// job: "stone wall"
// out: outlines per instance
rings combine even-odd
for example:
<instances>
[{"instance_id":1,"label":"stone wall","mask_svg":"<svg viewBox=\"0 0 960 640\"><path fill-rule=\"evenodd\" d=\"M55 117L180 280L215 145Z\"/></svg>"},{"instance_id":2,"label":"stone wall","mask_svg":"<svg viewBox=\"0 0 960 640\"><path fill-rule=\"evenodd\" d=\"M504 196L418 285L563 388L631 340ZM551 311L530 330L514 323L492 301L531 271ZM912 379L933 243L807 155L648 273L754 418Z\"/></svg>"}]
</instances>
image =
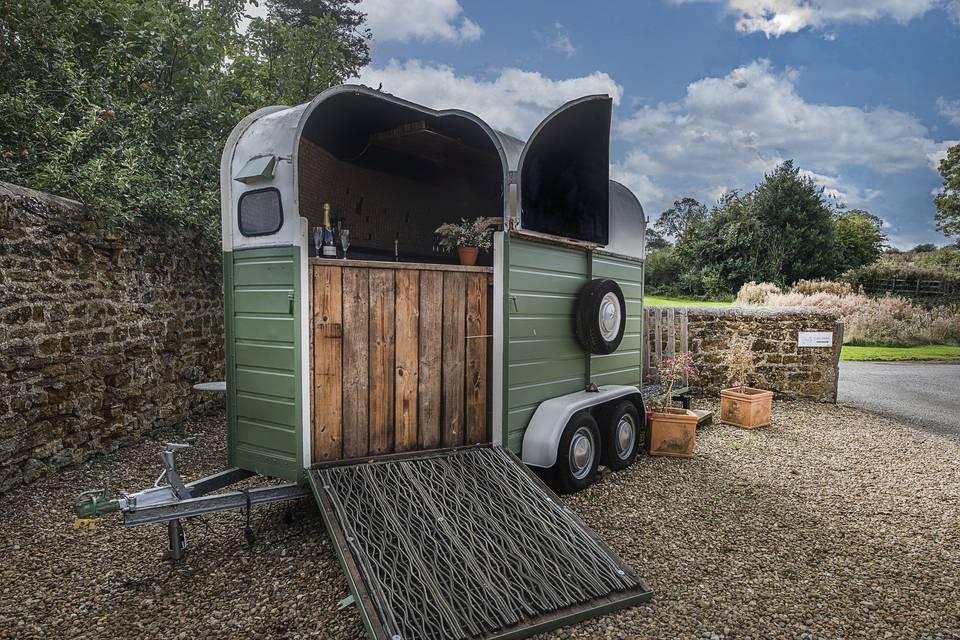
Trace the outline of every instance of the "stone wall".
<instances>
[{"instance_id":1,"label":"stone wall","mask_svg":"<svg viewBox=\"0 0 960 640\"><path fill-rule=\"evenodd\" d=\"M192 391L192 383L223 379L223 337L220 253L196 233L159 222L138 222L113 235L97 225L97 217L77 203L0 182L0 474L0 492L64 466L113 449L157 427L175 424L197 411L209 409L222 399Z\"/></svg>"},{"instance_id":2,"label":"stone wall","mask_svg":"<svg viewBox=\"0 0 960 640\"><path fill-rule=\"evenodd\" d=\"M694 393L714 394L729 386L722 358L732 338L741 336L754 339L753 348L756 355L756 372L750 384L776 392L778 397L811 399L835 403L840 343L843 338L837 314L813 308L690 308L683 310L687 313L689 351L693 355L698 374L690 380ZM833 347L798 347L799 331L833 331Z\"/></svg>"}]
</instances>

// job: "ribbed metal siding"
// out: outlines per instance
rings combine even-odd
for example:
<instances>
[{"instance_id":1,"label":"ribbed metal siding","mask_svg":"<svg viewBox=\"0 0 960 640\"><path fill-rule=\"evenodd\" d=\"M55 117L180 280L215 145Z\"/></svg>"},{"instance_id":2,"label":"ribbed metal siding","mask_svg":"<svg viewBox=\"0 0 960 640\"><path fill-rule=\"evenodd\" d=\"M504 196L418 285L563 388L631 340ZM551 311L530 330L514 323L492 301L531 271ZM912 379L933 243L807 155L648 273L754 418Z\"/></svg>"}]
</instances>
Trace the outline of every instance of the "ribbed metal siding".
<instances>
[{"instance_id":1,"label":"ribbed metal siding","mask_svg":"<svg viewBox=\"0 0 960 640\"><path fill-rule=\"evenodd\" d=\"M529 242L513 238L510 242L509 293L506 305L508 343L505 361L507 367L506 414L506 444L513 452L520 452L524 431L539 402L582 389L587 381L587 358L574 337L573 316L576 294L589 277L588 252Z\"/></svg>"},{"instance_id":2,"label":"ribbed metal siding","mask_svg":"<svg viewBox=\"0 0 960 640\"><path fill-rule=\"evenodd\" d=\"M299 250L296 246L275 248L240 250L224 254L229 440L230 464L265 475L297 481L301 473L301 440L300 339Z\"/></svg>"},{"instance_id":3,"label":"ribbed metal siding","mask_svg":"<svg viewBox=\"0 0 960 640\"><path fill-rule=\"evenodd\" d=\"M593 278L607 278L615 280L621 288L625 298L627 317L624 337L618 349L612 354L591 356L590 371L591 381L600 385L609 384L641 385L641 357L643 314L643 263L637 260L631 260L597 254L593 255Z\"/></svg>"},{"instance_id":4,"label":"ribbed metal siding","mask_svg":"<svg viewBox=\"0 0 960 640\"><path fill-rule=\"evenodd\" d=\"M520 454L524 432L537 406L545 400L583 389L586 383L640 385L641 377L643 262L511 238L509 248L508 294L505 303L506 337L505 446ZM616 352L604 356L591 356L582 349L575 338L573 314L577 292L586 282L594 278L610 278L618 282L624 293L628 317L623 341Z\"/></svg>"}]
</instances>

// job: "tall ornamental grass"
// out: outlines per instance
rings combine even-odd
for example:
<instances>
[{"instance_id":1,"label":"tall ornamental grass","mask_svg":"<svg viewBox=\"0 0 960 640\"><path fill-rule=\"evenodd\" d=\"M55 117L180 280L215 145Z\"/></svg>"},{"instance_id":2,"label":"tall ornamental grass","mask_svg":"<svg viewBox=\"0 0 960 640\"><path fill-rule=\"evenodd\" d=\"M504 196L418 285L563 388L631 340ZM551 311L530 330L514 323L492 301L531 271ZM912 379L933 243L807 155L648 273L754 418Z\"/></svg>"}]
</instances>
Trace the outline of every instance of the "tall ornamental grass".
<instances>
[{"instance_id":1,"label":"tall ornamental grass","mask_svg":"<svg viewBox=\"0 0 960 640\"><path fill-rule=\"evenodd\" d=\"M854 293L847 284L825 281L801 281L791 290L784 292L771 283L746 283L737 295L736 306L796 307L802 306L819 308L836 312L844 323L844 343L871 346L904 346L924 344L960 344L960 305L943 305L927 308L914 304L908 299L890 295L880 298L869 297L861 291Z\"/></svg>"}]
</instances>

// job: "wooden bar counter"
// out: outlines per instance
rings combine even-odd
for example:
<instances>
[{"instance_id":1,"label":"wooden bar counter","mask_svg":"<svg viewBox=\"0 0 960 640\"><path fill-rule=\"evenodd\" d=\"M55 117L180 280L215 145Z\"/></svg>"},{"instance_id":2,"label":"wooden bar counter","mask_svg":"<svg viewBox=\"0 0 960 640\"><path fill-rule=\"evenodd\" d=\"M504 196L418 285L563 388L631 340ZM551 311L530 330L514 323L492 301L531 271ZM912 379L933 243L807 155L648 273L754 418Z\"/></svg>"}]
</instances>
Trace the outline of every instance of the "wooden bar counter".
<instances>
[{"instance_id":1,"label":"wooden bar counter","mask_svg":"<svg viewBox=\"0 0 960 640\"><path fill-rule=\"evenodd\" d=\"M491 267L313 258L309 259L312 294L311 330L313 402L312 411L312 453L314 462L387 453L471 444L490 441L489 381L490 321L492 310Z\"/></svg>"}]
</instances>

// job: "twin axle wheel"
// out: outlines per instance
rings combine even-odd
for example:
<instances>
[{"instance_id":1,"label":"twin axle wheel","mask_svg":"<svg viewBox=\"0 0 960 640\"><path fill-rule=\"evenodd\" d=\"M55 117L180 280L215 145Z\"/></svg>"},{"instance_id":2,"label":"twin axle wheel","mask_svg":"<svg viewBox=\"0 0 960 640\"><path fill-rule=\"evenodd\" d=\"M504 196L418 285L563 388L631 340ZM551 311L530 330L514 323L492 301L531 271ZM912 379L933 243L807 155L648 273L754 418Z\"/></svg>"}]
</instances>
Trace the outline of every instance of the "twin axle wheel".
<instances>
[{"instance_id":1,"label":"twin axle wheel","mask_svg":"<svg viewBox=\"0 0 960 640\"><path fill-rule=\"evenodd\" d=\"M601 463L613 471L620 470L633 463L644 440L642 423L635 405L630 400L623 400L598 408L596 419L589 411L580 411L572 417L565 428L559 442L557 459L551 471L554 487L562 493L573 493L584 489L595 481L598 467Z\"/></svg>"}]
</instances>

